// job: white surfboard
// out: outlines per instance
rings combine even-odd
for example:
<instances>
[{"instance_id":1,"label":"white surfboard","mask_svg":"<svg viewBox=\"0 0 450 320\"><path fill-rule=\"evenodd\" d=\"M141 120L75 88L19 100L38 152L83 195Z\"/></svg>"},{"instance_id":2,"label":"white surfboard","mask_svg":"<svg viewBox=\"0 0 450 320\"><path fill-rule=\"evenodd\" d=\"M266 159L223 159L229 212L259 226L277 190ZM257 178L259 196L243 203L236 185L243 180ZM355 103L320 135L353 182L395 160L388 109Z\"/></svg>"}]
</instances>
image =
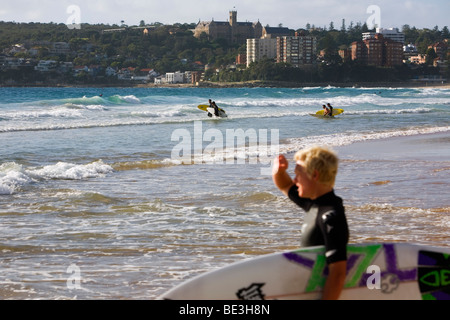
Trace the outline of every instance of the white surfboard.
<instances>
[{"instance_id":1,"label":"white surfboard","mask_svg":"<svg viewBox=\"0 0 450 320\"><path fill-rule=\"evenodd\" d=\"M224 118L228 117L224 110L219 108L219 116L217 116L216 117L214 108L207 108L207 110L209 113L210 114L214 117L219 118Z\"/></svg>"},{"instance_id":2,"label":"white surfboard","mask_svg":"<svg viewBox=\"0 0 450 320\"><path fill-rule=\"evenodd\" d=\"M179 285L162 295L159 299L174 300L251 300L264 299L293 300L320 299L327 274L327 269L323 246L299 249L295 251L271 254L238 262L217 270L200 275ZM450 248L436 247L397 243L383 243L381 244L353 244L348 246L347 275L345 285L340 299L369 300L413 300L417 299L450 300Z\"/></svg>"}]
</instances>

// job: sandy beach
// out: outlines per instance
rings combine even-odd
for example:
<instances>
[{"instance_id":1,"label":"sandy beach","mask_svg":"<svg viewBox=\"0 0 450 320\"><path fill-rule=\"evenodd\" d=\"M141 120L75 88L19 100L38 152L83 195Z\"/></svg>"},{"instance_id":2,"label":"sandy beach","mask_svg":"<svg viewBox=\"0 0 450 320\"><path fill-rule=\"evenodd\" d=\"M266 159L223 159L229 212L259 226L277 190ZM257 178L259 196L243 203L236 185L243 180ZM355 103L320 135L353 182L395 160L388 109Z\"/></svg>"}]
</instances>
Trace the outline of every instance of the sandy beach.
<instances>
[{"instance_id":1,"label":"sandy beach","mask_svg":"<svg viewBox=\"0 0 450 320\"><path fill-rule=\"evenodd\" d=\"M345 188L351 188L350 197L365 197L375 203L394 203L398 207L421 209L439 213L440 216L432 216L434 222L445 228L450 226L450 202L446 196L450 177L450 131L445 132L394 137L371 141L358 142L348 146L336 147L337 151L341 160L340 174ZM450 243L450 236L443 242ZM350 180L354 185L346 185ZM440 242L444 239L439 238Z\"/></svg>"}]
</instances>

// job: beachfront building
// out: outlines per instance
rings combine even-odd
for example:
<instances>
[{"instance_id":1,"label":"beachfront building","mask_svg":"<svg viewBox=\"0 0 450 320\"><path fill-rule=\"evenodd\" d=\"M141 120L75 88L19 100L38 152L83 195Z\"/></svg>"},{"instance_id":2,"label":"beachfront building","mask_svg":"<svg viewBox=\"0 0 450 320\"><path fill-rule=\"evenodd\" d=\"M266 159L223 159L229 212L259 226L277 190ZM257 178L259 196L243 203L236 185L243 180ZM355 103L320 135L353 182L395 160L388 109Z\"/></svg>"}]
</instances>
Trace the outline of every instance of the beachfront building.
<instances>
[{"instance_id":1,"label":"beachfront building","mask_svg":"<svg viewBox=\"0 0 450 320\"><path fill-rule=\"evenodd\" d=\"M247 38L261 38L263 30L261 23L259 21L255 23L249 22L237 22L237 11L229 11L230 17L229 21L217 21L199 22L194 31L194 36L199 39L202 35L206 35L209 40L225 39L232 44L245 44Z\"/></svg>"},{"instance_id":2,"label":"beachfront building","mask_svg":"<svg viewBox=\"0 0 450 320\"><path fill-rule=\"evenodd\" d=\"M259 61L265 58L271 59L275 59L277 56L277 39L269 38L259 38L255 39L247 39L247 60L246 58L247 67L249 67L251 63Z\"/></svg>"},{"instance_id":3,"label":"beachfront building","mask_svg":"<svg viewBox=\"0 0 450 320\"><path fill-rule=\"evenodd\" d=\"M171 84L180 83L184 83L184 75L185 74L178 71L176 72L166 73L166 83Z\"/></svg>"},{"instance_id":4,"label":"beachfront building","mask_svg":"<svg viewBox=\"0 0 450 320\"><path fill-rule=\"evenodd\" d=\"M316 38L311 36L300 36L296 33L295 36L281 36L275 38L271 37L255 39L247 39L247 67L249 67L252 62L256 62L266 58L269 59L273 59L278 63L287 63L297 68L314 64L316 60L317 42Z\"/></svg>"},{"instance_id":5,"label":"beachfront building","mask_svg":"<svg viewBox=\"0 0 450 320\"><path fill-rule=\"evenodd\" d=\"M357 61L365 65L390 67L400 65L403 63L403 43L384 37L382 34L375 34L374 36L361 41L352 42L352 60Z\"/></svg>"},{"instance_id":6,"label":"beachfront building","mask_svg":"<svg viewBox=\"0 0 450 320\"><path fill-rule=\"evenodd\" d=\"M297 68L304 66L310 65L314 64L316 60L317 42L316 38L311 36L300 36L297 34L294 36L285 36L277 38L277 64L282 62L287 63Z\"/></svg>"},{"instance_id":7,"label":"beachfront building","mask_svg":"<svg viewBox=\"0 0 450 320\"><path fill-rule=\"evenodd\" d=\"M398 42L402 43L402 46L405 42L405 34L400 32L399 32L398 28L390 28L386 29L380 28L376 28L376 32L368 32L362 33L362 41L367 40L376 36L374 35L381 34L385 39L389 39Z\"/></svg>"}]
</instances>

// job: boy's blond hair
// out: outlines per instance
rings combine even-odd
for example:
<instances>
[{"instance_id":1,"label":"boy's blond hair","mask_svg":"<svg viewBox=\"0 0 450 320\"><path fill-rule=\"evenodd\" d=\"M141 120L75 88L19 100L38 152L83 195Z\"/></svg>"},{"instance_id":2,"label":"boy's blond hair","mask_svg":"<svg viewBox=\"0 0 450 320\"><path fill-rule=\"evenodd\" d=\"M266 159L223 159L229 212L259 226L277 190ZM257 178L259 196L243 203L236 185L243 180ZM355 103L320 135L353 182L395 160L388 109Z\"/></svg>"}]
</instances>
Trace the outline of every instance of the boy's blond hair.
<instances>
[{"instance_id":1,"label":"boy's blond hair","mask_svg":"<svg viewBox=\"0 0 450 320\"><path fill-rule=\"evenodd\" d=\"M317 146L313 146L299 151L294 155L294 160L302 162L305 167L306 171L308 175L312 175L316 169L319 173L319 182L329 186L334 187L336 177L338 169L338 164L339 160L336 154L332 151L324 147Z\"/></svg>"}]
</instances>

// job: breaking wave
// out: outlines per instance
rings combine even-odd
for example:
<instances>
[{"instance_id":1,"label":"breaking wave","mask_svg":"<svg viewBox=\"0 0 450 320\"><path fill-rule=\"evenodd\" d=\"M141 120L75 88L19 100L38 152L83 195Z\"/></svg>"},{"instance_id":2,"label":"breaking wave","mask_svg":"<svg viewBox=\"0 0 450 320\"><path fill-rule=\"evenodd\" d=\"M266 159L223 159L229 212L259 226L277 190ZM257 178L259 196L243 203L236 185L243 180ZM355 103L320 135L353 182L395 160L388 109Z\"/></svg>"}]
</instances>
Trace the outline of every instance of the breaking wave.
<instances>
[{"instance_id":1,"label":"breaking wave","mask_svg":"<svg viewBox=\"0 0 450 320\"><path fill-rule=\"evenodd\" d=\"M56 179L67 180L80 180L99 177L107 174L113 171L113 168L99 159L98 161L87 164L76 164L63 162L59 162L55 164L41 167L30 167L28 168L20 164L13 162L4 163L0 165L0 195L12 194L21 188L34 183L44 180Z\"/></svg>"}]
</instances>

